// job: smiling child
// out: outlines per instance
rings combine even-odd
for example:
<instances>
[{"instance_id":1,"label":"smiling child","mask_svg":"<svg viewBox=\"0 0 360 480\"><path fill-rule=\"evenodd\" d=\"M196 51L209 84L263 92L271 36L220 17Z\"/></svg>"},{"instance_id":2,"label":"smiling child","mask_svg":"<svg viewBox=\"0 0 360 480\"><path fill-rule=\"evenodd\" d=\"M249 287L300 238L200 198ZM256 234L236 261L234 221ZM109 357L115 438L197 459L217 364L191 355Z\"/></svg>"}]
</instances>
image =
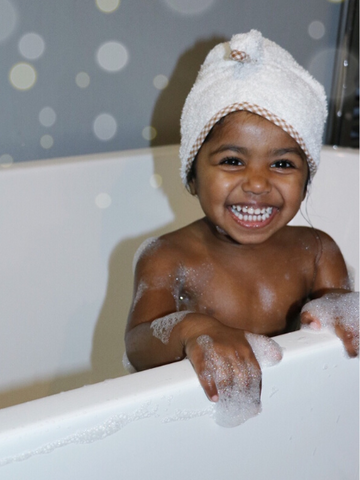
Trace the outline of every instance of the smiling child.
<instances>
[{"instance_id":1,"label":"smiling child","mask_svg":"<svg viewBox=\"0 0 360 480\"><path fill-rule=\"evenodd\" d=\"M186 101L181 119L182 135L180 151L182 180L191 193L197 196L205 217L181 229L150 241L142 248L136 267L133 305L129 316L126 337L127 356L137 371L189 358L208 397L217 402L223 386L236 383L238 377L249 389L255 384L260 392L261 373L258 360L253 351L253 334L270 337L298 328L301 309L308 301L330 294L349 295L350 289L347 271L342 255L334 241L326 234L312 228L287 226L298 211L319 163L323 129L327 111L324 90L288 53L256 31L245 34L235 35L230 42L218 45L210 52ZM282 356L273 344L266 343L277 362ZM339 336L349 338L349 332L340 326L337 330ZM356 352L351 341L347 343L348 353L355 356ZM308 314L306 321L310 323L315 320Z\"/></svg>"}]
</instances>

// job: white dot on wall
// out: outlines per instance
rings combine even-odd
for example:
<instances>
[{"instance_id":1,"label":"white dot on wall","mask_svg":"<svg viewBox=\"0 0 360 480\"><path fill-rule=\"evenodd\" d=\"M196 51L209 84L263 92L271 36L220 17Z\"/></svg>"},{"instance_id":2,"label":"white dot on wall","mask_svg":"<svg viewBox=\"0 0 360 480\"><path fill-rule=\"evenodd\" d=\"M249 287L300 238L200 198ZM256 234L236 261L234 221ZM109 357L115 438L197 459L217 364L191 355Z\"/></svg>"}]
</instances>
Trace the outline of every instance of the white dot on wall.
<instances>
[{"instance_id":1,"label":"white dot on wall","mask_svg":"<svg viewBox=\"0 0 360 480\"><path fill-rule=\"evenodd\" d=\"M96 137L101 140L104 141L110 140L116 134L117 128L117 123L115 119L111 114L104 113L97 116L93 124L93 130Z\"/></svg>"},{"instance_id":2,"label":"white dot on wall","mask_svg":"<svg viewBox=\"0 0 360 480\"><path fill-rule=\"evenodd\" d=\"M112 201L110 196L106 193L99 193L95 198L95 203L99 208L104 209L108 208L111 205Z\"/></svg>"},{"instance_id":3,"label":"white dot on wall","mask_svg":"<svg viewBox=\"0 0 360 480\"><path fill-rule=\"evenodd\" d=\"M40 142L41 146L45 149L49 149L53 146L54 142L53 137L50 135L43 135L40 140Z\"/></svg>"},{"instance_id":4,"label":"white dot on wall","mask_svg":"<svg viewBox=\"0 0 360 480\"><path fill-rule=\"evenodd\" d=\"M41 36L35 33L28 33L23 35L19 41L18 47L21 55L27 59L32 60L38 59L43 53L45 49L45 43Z\"/></svg>"},{"instance_id":5,"label":"white dot on wall","mask_svg":"<svg viewBox=\"0 0 360 480\"><path fill-rule=\"evenodd\" d=\"M153 84L158 90L162 90L166 88L167 87L169 82L167 77L164 75L160 74L156 76L155 76L153 80Z\"/></svg>"},{"instance_id":6,"label":"white dot on wall","mask_svg":"<svg viewBox=\"0 0 360 480\"><path fill-rule=\"evenodd\" d=\"M27 63L18 63L11 68L9 75L9 80L12 86L20 90L27 90L31 88L35 85L37 76L35 68L31 65Z\"/></svg>"},{"instance_id":7,"label":"white dot on wall","mask_svg":"<svg viewBox=\"0 0 360 480\"><path fill-rule=\"evenodd\" d=\"M51 127L56 121L56 114L54 110L50 107L45 107L40 111L39 116L39 123L45 127Z\"/></svg>"},{"instance_id":8,"label":"white dot on wall","mask_svg":"<svg viewBox=\"0 0 360 480\"><path fill-rule=\"evenodd\" d=\"M86 88L89 86L90 82L90 76L85 72L80 72L76 75L75 79L77 86L81 88Z\"/></svg>"},{"instance_id":9,"label":"white dot on wall","mask_svg":"<svg viewBox=\"0 0 360 480\"><path fill-rule=\"evenodd\" d=\"M11 35L14 30L16 26L17 20L17 14L15 8L12 3L8 0L0 0L0 43L4 41Z\"/></svg>"},{"instance_id":10,"label":"white dot on wall","mask_svg":"<svg viewBox=\"0 0 360 480\"><path fill-rule=\"evenodd\" d=\"M308 29L308 33L310 37L316 40L320 39L324 36L325 32L325 27L323 23L319 21L314 21L309 24Z\"/></svg>"},{"instance_id":11,"label":"white dot on wall","mask_svg":"<svg viewBox=\"0 0 360 480\"><path fill-rule=\"evenodd\" d=\"M162 176L158 174L152 174L149 181L151 186L152 187L156 189L159 188L162 184Z\"/></svg>"},{"instance_id":12,"label":"white dot on wall","mask_svg":"<svg viewBox=\"0 0 360 480\"><path fill-rule=\"evenodd\" d=\"M107 13L111 13L115 11L119 6L121 2L119 1L121 0L96 0L96 6L103 12Z\"/></svg>"},{"instance_id":13,"label":"white dot on wall","mask_svg":"<svg viewBox=\"0 0 360 480\"><path fill-rule=\"evenodd\" d=\"M156 137L157 133L157 130L152 126L146 126L142 131L142 135L144 139L148 140L152 140Z\"/></svg>"},{"instance_id":14,"label":"white dot on wall","mask_svg":"<svg viewBox=\"0 0 360 480\"><path fill-rule=\"evenodd\" d=\"M13 162L13 157L9 154L4 154L0 156L0 166L3 168L9 167Z\"/></svg>"},{"instance_id":15,"label":"white dot on wall","mask_svg":"<svg viewBox=\"0 0 360 480\"><path fill-rule=\"evenodd\" d=\"M109 72L116 72L120 70L125 67L128 62L129 55L127 49L119 42L111 41L105 43L100 46L96 53L96 59L100 67Z\"/></svg>"},{"instance_id":16,"label":"white dot on wall","mask_svg":"<svg viewBox=\"0 0 360 480\"><path fill-rule=\"evenodd\" d=\"M215 0L165 0L165 3L173 10L180 13L189 15L202 13L208 9L214 4Z\"/></svg>"}]
</instances>

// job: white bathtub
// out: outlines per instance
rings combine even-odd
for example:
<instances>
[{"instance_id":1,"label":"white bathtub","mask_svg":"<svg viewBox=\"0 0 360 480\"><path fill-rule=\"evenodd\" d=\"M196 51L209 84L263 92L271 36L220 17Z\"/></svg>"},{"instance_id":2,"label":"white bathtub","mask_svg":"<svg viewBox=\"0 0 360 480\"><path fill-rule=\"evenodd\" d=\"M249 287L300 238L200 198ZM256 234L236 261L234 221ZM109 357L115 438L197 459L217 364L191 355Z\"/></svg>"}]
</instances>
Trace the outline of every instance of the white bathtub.
<instances>
[{"instance_id":1,"label":"white bathtub","mask_svg":"<svg viewBox=\"0 0 360 480\"><path fill-rule=\"evenodd\" d=\"M123 334L131 296L132 256L145 237L155 236L185 224L201 215L196 201L182 189L178 176L177 146L153 149L13 165L0 171L0 222L1 227L0 294L0 407L8 407L0 410L0 479L139 479L215 478L238 479L242 475L251 479L271 478L293 480L306 478L320 480L358 479L358 360L345 358L340 341L329 332L295 332L275 339L286 349L281 364L263 371L263 412L239 427L228 429L217 426L211 416L211 407L187 361L132 375L96 383L122 374ZM312 223L335 237L355 275L355 283L358 290L358 204L358 151L324 147L319 173L315 178L307 209ZM159 179L154 174L162 176L162 187L154 188ZM298 215L292 223L303 224L304 220Z\"/></svg>"}]
</instances>

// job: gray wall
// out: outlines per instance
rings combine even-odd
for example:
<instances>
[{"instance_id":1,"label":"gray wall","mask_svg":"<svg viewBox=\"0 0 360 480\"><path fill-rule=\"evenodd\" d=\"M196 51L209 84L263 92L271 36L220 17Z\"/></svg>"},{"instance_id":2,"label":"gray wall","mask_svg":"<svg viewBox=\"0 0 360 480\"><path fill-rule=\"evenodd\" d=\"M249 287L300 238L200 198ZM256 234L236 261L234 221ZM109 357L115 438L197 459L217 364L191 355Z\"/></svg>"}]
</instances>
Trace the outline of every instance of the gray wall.
<instances>
[{"instance_id":1,"label":"gray wall","mask_svg":"<svg viewBox=\"0 0 360 480\"><path fill-rule=\"evenodd\" d=\"M179 142L179 119L182 105L206 53L214 44L228 39L234 34L255 28L290 51L297 60L325 85L326 91L330 94L341 2L333 0L134 0L0 0L0 163L4 166L13 162L145 147ZM165 80L169 81L166 89L161 81Z\"/></svg>"}]
</instances>

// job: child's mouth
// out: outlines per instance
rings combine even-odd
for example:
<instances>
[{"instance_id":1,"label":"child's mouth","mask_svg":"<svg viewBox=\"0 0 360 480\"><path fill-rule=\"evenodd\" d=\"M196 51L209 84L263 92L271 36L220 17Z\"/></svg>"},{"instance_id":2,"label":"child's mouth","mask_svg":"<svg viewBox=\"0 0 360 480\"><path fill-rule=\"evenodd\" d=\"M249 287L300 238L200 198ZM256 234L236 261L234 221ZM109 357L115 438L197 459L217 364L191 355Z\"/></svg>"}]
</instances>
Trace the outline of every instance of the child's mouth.
<instances>
[{"instance_id":1,"label":"child's mouth","mask_svg":"<svg viewBox=\"0 0 360 480\"><path fill-rule=\"evenodd\" d=\"M265 226L271 218L275 212L275 207L261 207L251 206L231 205L230 208L231 213L239 220L241 224L248 226L253 227Z\"/></svg>"}]
</instances>

